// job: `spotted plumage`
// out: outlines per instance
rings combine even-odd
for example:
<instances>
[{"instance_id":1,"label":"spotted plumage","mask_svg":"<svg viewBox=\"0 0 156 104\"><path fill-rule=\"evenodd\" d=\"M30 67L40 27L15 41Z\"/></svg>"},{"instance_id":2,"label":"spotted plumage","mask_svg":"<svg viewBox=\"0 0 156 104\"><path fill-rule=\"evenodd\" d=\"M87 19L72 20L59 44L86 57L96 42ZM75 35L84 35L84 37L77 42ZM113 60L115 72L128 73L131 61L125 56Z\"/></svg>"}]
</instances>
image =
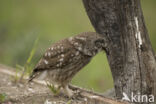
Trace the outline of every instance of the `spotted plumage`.
<instances>
[{"instance_id":1,"label":"spotted plumage","mask_svg":"<svg viewBox=\"0 0 156 104\"><path fill-rule=\"evenodd\" d=\"M41 77L49 81L50 83L55 84L63 88L64 88L67 93L68 96L71 96L72 94L68 87L69 82L70 82L75 74L86 65L89 63L93 56L94 56L105 47L104 40L100 35L94 32L85 32L69 38L59 41L51 46L51 47L47 49L45 53L36 66L35 69L34 69L29 81L36 77Z\"/></svg>"}]
</instances>

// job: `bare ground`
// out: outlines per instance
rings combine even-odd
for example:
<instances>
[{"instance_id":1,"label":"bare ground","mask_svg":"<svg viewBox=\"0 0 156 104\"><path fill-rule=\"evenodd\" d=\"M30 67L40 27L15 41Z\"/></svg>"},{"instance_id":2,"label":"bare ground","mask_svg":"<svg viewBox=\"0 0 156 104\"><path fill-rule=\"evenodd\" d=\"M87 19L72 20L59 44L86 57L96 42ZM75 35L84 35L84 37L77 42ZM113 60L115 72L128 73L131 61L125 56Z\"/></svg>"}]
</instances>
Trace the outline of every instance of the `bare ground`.
<instances>
[{"instance_id":1,"label":"bare ground","mask_svg":"<svg viewBox=\"0 0 156 104\"><path fill-rule=\"evenodd\" d=\"M5 100L3 103L1 101L0 103L5 104L67 104L65 103L73 102L72 99L67 98L66 96L62 94L58 95L54 95L46 86L35 83L27 84L19 83L15 83L13 79L14 79L13 76L9 76L3 73L0 73L0 94L4 94L6 95ZM80 101L80 98L79 100L75 102L75 98L74 101L75 103L72 104L80 103L84 103L84 100Z\"/></svg>"},{"instance_id":2,"label":"bare ground","mask_svg":"<svg viewBox=\"0 0 156 104\"><path fill-rule=\"evenodd\" d=\"M74 86L71 85L70 88L71 89L75 92L77 92L73 98L69 98L62 93L62 92L58 95L54 95L47 86L35 82L30 84L25 84L25 82L28 80L23 80L24 83L17 83L14 82L15 74L12 69L12 68L1 65L0 66L0 104L127 104L129 103L122 102L109 98L107 98L102 95ZM1 96L2 94L6 96L2 99L1 100Z\"/></svg>"}]
</instances>

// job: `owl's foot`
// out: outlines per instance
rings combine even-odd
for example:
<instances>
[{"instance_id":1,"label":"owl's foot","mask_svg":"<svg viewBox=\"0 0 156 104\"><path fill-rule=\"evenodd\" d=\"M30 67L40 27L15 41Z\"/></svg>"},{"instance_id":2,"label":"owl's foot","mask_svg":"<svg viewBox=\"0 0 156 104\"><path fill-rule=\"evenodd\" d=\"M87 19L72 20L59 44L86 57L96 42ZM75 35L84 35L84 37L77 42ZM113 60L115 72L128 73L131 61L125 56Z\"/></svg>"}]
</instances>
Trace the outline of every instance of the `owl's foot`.
<instances>
[{"instance_id":1,"label":"owl's foot","mask_svg":"<svg viewBox=\"0 0 156 104\"><path fill-rule=\"evenodd\" d=\"M66 95L70 98L73 97L74 93L71 89L69 89L68 85L64 87L64 91Z\"/></svg>"}]
</instances>

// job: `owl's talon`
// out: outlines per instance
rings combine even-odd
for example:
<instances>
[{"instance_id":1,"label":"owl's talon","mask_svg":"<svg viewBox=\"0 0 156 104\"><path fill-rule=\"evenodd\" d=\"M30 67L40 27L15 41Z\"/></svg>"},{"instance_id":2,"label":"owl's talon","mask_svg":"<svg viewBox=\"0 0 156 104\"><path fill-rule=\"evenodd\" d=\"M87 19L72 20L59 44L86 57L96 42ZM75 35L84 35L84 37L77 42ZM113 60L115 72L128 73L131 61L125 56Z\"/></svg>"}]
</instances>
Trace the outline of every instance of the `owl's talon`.
<instances>
[{"instance_id":1,"label":"owl's talon","mask_svg":"<svg viewBox=\"0 0 156 104\"><path fill-rule=\"evenodd\" d=\"M73 97L74 93L71 89L69 89L68 85L64 87L64 88L65 95L66 93L68 97L71 98Z\"/></svg>"}]
</instances>

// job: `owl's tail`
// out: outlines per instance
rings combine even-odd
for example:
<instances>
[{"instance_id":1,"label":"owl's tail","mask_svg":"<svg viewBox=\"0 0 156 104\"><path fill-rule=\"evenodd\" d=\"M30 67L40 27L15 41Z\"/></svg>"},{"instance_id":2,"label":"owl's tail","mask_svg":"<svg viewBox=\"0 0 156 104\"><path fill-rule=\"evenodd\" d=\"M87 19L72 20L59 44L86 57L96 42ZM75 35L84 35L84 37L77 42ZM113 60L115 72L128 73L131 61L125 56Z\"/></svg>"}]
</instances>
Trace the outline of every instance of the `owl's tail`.
<instances>
[{"instance_id":1,"label":"owl's tail","mask_svg":"<svg viewBox=\"0 0 156 104\"><path fill-rule=\"evenodd\" d=\"M36 76L37 75L33 72L30 76L28 80L28 83L32 81Z\"/></svg>"},{"instance_id":2,"label":"owl's tail","mask_svg":"<svg viewBox=\"0 0 156 104\"><path fill-rule=\"evenodd\" d=\"M33 79L37 77L38 79L43 80L47 75L47 71L46 70L36 69L38 68L34 69L32 73L29 78L28 83L32 81Z\"/></svg>"},{"instance_id":3,"label":"owl's tail","mask_svg":"<svg viewBox=\"0 0 156 104\"><path fill-rule=\"evenodd\" d=\"M29 83L36 77L38 76L40 72L37 71L37 69L34 69L32 73L29 77L28 82Z\"/></svg>"}]
</instances>

